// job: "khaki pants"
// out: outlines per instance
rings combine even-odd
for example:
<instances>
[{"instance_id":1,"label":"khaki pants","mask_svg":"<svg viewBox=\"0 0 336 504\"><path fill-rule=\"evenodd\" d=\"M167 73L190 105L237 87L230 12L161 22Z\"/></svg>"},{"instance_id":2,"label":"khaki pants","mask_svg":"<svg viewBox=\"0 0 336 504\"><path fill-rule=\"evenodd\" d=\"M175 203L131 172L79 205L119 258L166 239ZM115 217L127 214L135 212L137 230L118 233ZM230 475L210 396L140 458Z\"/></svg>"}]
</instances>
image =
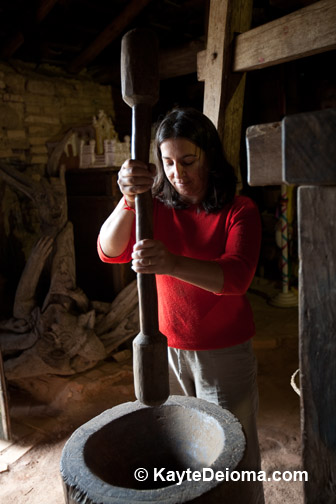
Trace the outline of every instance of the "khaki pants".
<instances>
[{"instance_id":1,"label":"khaki pants","mask_svg":"<svg viewBox=\"0 0 336 504\"><path fill-rule=\"evenodd\" d=\"M244 456L236 470L250 470L259 471L261 467L259 445L257 431L256 420L258 409L257 365L252 346L251 340L232 347L214 350L198 351L181 350L173 348L168 348L170 395L182 395L193 396L217 404L233 413L241 423L246 439L246 448ZM259 487L258 496L250 500L249 504L253 502L260 504L264 502L262 485L254 485Z\"/></svg>"}]
</instances>

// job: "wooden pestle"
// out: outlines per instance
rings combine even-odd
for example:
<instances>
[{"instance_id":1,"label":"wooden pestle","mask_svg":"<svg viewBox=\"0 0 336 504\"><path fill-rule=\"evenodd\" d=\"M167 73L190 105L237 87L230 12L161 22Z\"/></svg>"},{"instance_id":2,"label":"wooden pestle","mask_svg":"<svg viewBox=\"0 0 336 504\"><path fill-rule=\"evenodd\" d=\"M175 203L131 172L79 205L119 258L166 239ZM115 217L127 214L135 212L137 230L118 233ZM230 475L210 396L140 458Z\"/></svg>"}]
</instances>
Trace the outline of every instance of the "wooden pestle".
<instances>
[{"instance_id":1,"label":"wooden pestle","mask_svg":"<svg viewBox=\"0 0 336 504\"><path fill-rule=\"evenodd\" d=\"M121 47L121 79L123 100L132 108L132 127L131 158L148 163L151 137L151 126L152 106L157 102L159 93L158 60L158 47L157 40L153 33L146 29L134 29L124 35ZM154 274L137 274L139 301L140 323L140 332L133 342L133 365L135 394L138 400L147 405L152 406L163 404L169 396L167 345L167 339L159 332L156 283ZM151 191L136 196L135 200L136 216L136 241L153 237L152 208L152 202Z\"/></svg>"}]
</instances>

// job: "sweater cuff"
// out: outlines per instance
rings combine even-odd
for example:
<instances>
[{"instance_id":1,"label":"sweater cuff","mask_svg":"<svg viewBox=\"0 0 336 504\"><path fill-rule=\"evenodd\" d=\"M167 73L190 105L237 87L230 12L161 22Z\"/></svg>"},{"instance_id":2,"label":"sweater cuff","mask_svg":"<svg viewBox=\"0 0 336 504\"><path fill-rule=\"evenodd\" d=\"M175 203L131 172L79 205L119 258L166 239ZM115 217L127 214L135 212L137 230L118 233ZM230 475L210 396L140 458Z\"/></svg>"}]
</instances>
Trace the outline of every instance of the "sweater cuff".
<instances>
[{"instance_id":1,"label":"sweater cuff","mask_svg":"<svg viewBox=\"0 0 336 504\"><path fill-rule=\"evenodd\" d=\"M121 263L125 263L130 262L131 259L128 245L123 253L116 257L110 257L106 255L102 249L100 241L100 235L98 235L97 244L97 250L99 257L100 258L102 262L116 264Z\"/></svg>"},{"instance_id":2,"label":"sweater cuff","mask_svg":"<svg viewBox=\"0 0 336 504\"><path fill-rule=\"evenodd\" d=\"M253 279L255 272L255 268L252 268L239 258L235 257L229 257L227 258L215 260L222 267L224 278L223 287L221 291L215 294L220 295L244 295L247 291Z\"/></svg>"}]
</instances>

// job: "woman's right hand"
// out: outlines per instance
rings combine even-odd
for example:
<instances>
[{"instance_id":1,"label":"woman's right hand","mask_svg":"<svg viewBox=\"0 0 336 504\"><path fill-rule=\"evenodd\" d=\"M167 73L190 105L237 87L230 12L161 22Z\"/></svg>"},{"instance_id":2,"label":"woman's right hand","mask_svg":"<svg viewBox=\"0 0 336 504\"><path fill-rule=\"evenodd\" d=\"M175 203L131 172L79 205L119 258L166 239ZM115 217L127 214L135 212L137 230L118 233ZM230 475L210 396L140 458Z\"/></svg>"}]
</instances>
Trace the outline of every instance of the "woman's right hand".
<instances>
[{"instance_id":1,"label":"woman's right hand","mask_svg":"<svg viewBox=\"0 0 336 504\"><path fill-rule=\"evenodd\" d=\"M129 206L134 207L135 196L151 189L156 172L156 168L154 164L147 164L137 160L128 159L122 165L118 173L118 178L117 182L121 191L125 197Z\"/></svg>"}]
</instances>

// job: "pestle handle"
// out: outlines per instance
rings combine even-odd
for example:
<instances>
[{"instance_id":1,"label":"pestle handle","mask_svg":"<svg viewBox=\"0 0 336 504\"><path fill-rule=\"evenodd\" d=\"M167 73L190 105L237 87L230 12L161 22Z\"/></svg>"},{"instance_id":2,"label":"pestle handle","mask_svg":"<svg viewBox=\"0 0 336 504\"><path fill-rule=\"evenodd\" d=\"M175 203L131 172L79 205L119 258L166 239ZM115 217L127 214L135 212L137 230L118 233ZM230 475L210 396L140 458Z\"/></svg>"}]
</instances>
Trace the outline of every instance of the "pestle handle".
<instances>
[{"instance_id":1,"label":"pestle handle","mask_svg":"<svg viewBox=\"0 0 336 504\"><path fill-rule=\"evenodd\" d=\"M149 156L151 133L151 118L152 106L157 102L159 93L158 60L158 43L152 32L144 29L136 29L126 33L122 40L121 51L121 79L123 100L132 108L132 127L131 158L149 163ZM167 345L167 340L159 331L156 283L154 274L137 274L139 300L140 332L133 342L133 366L135 394L138 400L147 405L152 406L164 403L169 396ZM153 238L152 207L151 191L136 196L135 202L136 212L136 241L147 238Z\"/></svg>"}]
</instances>

